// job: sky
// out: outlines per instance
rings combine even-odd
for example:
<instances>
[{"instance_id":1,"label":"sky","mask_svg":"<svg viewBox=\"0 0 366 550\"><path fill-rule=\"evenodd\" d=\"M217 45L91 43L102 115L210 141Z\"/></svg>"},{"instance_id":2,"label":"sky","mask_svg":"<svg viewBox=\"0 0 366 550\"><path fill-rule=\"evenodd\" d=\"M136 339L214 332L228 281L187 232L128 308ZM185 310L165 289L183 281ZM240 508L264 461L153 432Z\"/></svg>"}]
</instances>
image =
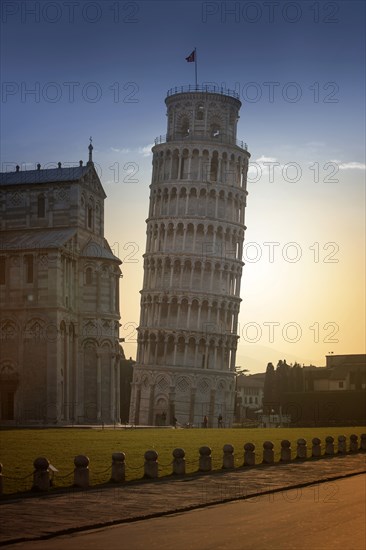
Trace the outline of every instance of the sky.
<instances>
[{"instance_id":1,"label":"sky","mask_svg":"<svg viewBox=\"0 0 366 550\"><path fill-rule=\"evenodd\" d=\"M194 65L184 60L197 47L199 84L212 83L238 91L242 104L237 138L246 141L251 158L248 176L245 238L237 364L251 373L264 371L267 363L280 360L323 366L327 354L365 353L365 31L365 5L363 1L255 1L251 2L151 1L2 1L1 37L1 171L14 170L17 163L24 170L59 162L76 166L81 158L86 161L90 135L93 139L93 159L107 195L105 203L105 237L123 262L121 286L121 332L126 356L135 358L145 235L151 177L151 150L155 137L166 132L165 96L169 88L194 83Z\"/></svg>"}]
</instances>

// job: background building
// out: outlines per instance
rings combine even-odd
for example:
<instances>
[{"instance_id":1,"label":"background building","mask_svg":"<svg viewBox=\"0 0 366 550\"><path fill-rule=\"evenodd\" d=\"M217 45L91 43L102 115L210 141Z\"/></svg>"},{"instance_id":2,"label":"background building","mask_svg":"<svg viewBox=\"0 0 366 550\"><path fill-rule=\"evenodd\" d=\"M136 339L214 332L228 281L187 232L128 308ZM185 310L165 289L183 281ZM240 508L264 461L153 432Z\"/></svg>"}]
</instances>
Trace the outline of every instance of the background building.
<instances>
[{"instance_id":1,"label":"background building","mask_svg":"<svg viewBox=\"0 0 366 550\"><path fill-rule=\"evenodd\" d=\"M134 369L130 414L130 422L137 424L160 424L165 415L170 424L175 416L180 423L200 424L206 414L209 426L216 425L218 415L222 414L225 425L231 425L234 408L236 350L244 233L244 214L247 193L246 185L249 154L244 143L236 140L236 129L241 105L236 92L196 87L172 88L168 93L166 100L168 123L167 134L156 139L153 149L153 168L147 230L146 252L144 256L144 276L138 337L137 363Z\"/></svg>"},{"instance_id":2,"label":"background building","mask_svg":"<svg viewBox=\"0 0 366 550\"><path fill-rule=\"evenodd\" d=\"M258 374L248 375L240 374L237 376L236 387L236 411L235 418L236 422L243 422L247 420L257 420L258 416L254 413L257 411L261 411L263 404L264 387L265 373L256 373Z\"/></svg>"},{"instance_id":3,"label":"background building","mask_svg":"<svg viewBox=\"0 0 366 550\"><path fill-rule=\"evenodd\" d=\"M34 170L2 173L0 181L0 203L1 221L0 244L0 411L2 422L33 423L75 423L118 422L120 418L119 362L123 353L119 343L119 295L120 261L113 253L104 236L104 201L106 196L92 161L92 146L90 143L88 164L64 169L60 162L57 168L42 170L40 165Z\"/></svg>"},{"instance_id":4,"label":"background building","mask_svg":"<svg viewBox=\"0 0 366 550\"><path fill-rule=\"evenodd\" d=\"M287 365L285 361L279 361L276 370L272 363L268 364L265 378L263 408L266 415L273 414L278 415L282 418L290 416L292 425L344 425L364 425L366 421L366 356L362 354L352 354L350 355L327 355L325 367L293 365Z\"/></svg>"}]
</instances>

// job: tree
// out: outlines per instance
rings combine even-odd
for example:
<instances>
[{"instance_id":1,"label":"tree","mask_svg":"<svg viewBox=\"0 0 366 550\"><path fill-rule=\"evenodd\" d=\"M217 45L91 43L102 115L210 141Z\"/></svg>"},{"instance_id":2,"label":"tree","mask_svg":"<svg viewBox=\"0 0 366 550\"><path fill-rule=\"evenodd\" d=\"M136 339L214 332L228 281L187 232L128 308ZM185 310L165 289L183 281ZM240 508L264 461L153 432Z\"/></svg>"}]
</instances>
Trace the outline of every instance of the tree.
<instances>
[{"instance_id":1,"label":"tree","mask_svg":"<svg viewBox=\"0 0 366 550\"><path fill-rule=\"evenodd\" d=\"M273 409L276 410L278 402L277 389L275 371L274 367L272 363L268 363L266 370L264 385L264 392L263 405L266 410L267 414L271 413Z\"/></svg>"}]
</instances>

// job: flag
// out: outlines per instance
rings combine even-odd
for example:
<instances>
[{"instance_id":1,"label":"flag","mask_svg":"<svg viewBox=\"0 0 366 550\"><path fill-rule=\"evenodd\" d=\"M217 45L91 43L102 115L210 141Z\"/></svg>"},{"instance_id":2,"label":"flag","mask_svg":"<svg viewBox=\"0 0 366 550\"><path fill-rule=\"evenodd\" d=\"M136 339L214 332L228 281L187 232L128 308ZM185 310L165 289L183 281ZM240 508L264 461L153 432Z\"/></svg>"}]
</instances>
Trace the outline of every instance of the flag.
<instances>
[{"instance_id":1,"label":"flag","mask_svg":"<svg viewBox=\"0 0 366 550\"><path fill-rule=\"evenodd\" d=\"M185 58L187 62L195 62L195 59L196 53L194 49L191 54L187 57Z\"/></svg>"}]
</instances>

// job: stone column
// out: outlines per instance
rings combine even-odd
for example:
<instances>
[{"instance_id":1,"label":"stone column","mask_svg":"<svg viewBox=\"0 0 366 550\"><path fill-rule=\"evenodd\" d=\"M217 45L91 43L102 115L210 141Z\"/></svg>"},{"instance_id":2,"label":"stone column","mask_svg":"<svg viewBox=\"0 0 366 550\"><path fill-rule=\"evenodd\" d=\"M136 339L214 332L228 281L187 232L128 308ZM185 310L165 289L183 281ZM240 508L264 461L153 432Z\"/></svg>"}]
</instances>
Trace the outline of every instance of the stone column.
<instances>
[{"instance_id":1,"label":"stone column","mask_svg":"<svg viewBox=\"0 0 366 550\"><path fill-rule=\"evenodd\" d=\"M173 425L174 424L173 419L175 416L175 386L171 386L170 388L169 397L169 415L168 420L169 424Z\"/></svg>"},{"instance_id":2,"label":"stone column","mask_svg":"<svg viewBox=\"0 0 366 550\"><path fill-rule=\"evenodd\" d=\"M190 399L189 418L189 423L192 424L194 423L194 415L196 396L196 388L193 388L192 386L191 390Z\"/></svg>"},{"instance_id":3,"label":"stone column","mask_svg":"<svg viewBox=\"0 0 366 550\"><path fill-rule=\"evenodd\" d=\"M198 352L199 345L196 340L195 349L195 354L194 363L194 367L197 368Z\"/></svg>"},{"instance_id":4,"label":"stone column","mask_svg":"<svg viewBox=\"0 0 366 550\"><path fill-rule=\"evenodd\" d=\"M134 424L137 425L139 424L140 409L141 393L141 387L139 384L136 388L135 410L134 420Z\"/></svg>"},{"instance_id":5,"label":"stone column","mask_svg":"<svg viewBox=\"0 0 366 550\"><path fill-rule=\"evenodd\" d=\"M191 299L188 303L188 307L187 318L186 328L189 329L190 327L190 321L191 311L192 303Z\"/></svg>"},{"instance_id":6,"label":"stone column","mask_svg":"<svg viewBox=\"0 0 366 550\"><path fill-rule=\"evenodd\" d=\"M191 168L192 158L192 153L193 152L189 151L188 158L188 169L187 178L188 180L192 180ZM186 212L187 214L187 211Z\"/></svg>"},{"instance_id":7,"label":"stone column","mask_svg":"<svg viewBox=\"0 0 366 550\"><path fill-rule=\"evenodd\" d=\"M101 380L101 359L100 352L97 352L97 377L96 381L97 387L97 421L100 421L102 417L102 401Z\"/></svg>"},{"instance_id":8,"label":"stone column","mask_svg":"<svg viewBox=\"0 0 366 550\"><path fill-rule=\"evenodd\" d=\"M98 268L96 271L97 290L96 291L96 309L99 313L100 310L101 304L101 291L100 287L101 285L101 281L100 272Z\"/></svg>"},{"instance_id":9,"label":"stone column","mask_svg":"<svg viewBox=\"0 0 366 550\"><path fill-rule=\"evenodd\" d=\"M116 392L115 383L115 355L111 355L110 360L110 416L111 422L115 422L115 396Z\"/></svg>"},{"instance_id":10,"label":"stone column","mask_svg":"<svg viewBox=\"0 0 366 550\"><path fill-rule=\"evenodd\" d=\"M204 368L205 369L209 368L208 367L208 359L209 345L206 340L205 351Z\"/></svg>"},{"instance_id":11,"label":"stone column","mask_svg":"<svg viewBox=\"0 0 366 550\"><path fill-rule=\"evenodd\" d=\"M215 389L211 389L210 396L209 412L208 419L208 427L211 428L212 428L214 424L215 404L216 391Z\"/></svg>"},{"instance_id":12,"label":"stone column","mask_svg":"<svg viewBox=\"0 0 366 550\"><path fill-rule=\"evenodd\" d=\"M148 414L149 424L150 426L155 425L153 416L154 412L154 408L155 390L155 384L152 384L150 388L149 405L149 416Z\"/></svg>"},{"instance_id":13,"label":"stone column","mask_svg":"<svg viewBox=\"0 0 366 550\"><path fill-rule=\"evenodd\" d=\"M202 154L199 154L198 161L198 181L202 181L202 158L203 160Z\"/></svg>"},{"instance_id":14,"label":"stone column","mask_svg":"<svg viewBox=\"0 0 366 550\"><path fill-rule=\"evenodd\" d=\"M115 372L116 394L116 402L115 406L116 416L116 420L118 423L121 422L120 407L120 356L117 356L115 362Z\"/></svg>"},{"instance_id":15,"label":"stone column","mask_svg":"<svg viewBox=\"0 0 366 550\"><path fill-rule=\"evenodd\" d=\"M230 369L231 371L235 371L235 366L236 354L236 350L233 346L231 349L231 354Z\"/></svg>"},{"instance_id":16,"label":"stone column","mask_svg":"<svg viewBox=\"0 0 366 550\"><path fill-rule=\"evenodd\" d=\"M177 343L178 342L174 341L174 345L173 360L173 366L176 366L176 361L177 347Z\"/></svg>"},{"instance_id":17,"label":"stone column","mask_svg":"<svg viewBox=\"0 0 366 550\"><path fill-rule=\"evenodd\" d=\"M148 365L150 364L150 360L151 344L151 340L150 335L149 333L147 343L148 341L147 348L147 357L145 361L145 355L144 358L144 362Z\"/></svg>"},{"instance_id":18,"label":"stone column","mask_svg":"<svg viewBox=\"0 0 366 550\"><path fill-rule=\"evenodd\" d=\"M83 422L85 417L84 392L84 351L82 347L78 351L78 357L79 357L77 365L77 384L78 394L77 392L76 419L75 417L76 422Z\"/></svg>"},{"instance_id":19,"label":"stone column","mask_svg":"<svg viewBox=\"0 0 366 550\"><path fill-rule=\"evenodd\" d=\"M192 252L195 253L196 247L196 243L197 229L197 225L195 224L194 223L193 238Z\"/></svg>"},{"instance_id":20,"label":"stone column","mask_svg":"<svg viewBox=\"0 0 366 550\"><path fill-rule=\"evenodd\" d=\"M67 324L65 332L65 361L64 368L65 366L64 379L64 401L63 405L64 415L64 419L67 423L69 420L70 396L70 345L69 338L70 340L69 324Z\"/></svg>"}]
</instances>

